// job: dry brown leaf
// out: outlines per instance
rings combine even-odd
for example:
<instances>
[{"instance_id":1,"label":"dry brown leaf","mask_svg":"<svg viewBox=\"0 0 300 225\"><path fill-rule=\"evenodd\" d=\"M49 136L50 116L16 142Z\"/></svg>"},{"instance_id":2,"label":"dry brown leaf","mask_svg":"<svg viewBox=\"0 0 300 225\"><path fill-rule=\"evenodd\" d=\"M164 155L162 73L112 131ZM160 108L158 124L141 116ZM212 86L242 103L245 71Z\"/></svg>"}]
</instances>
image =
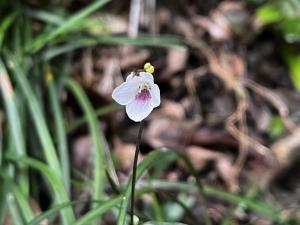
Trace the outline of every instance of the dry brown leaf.
<instances>
[{"instance_id":1,"label":"dry brown leaf","mask_svg":"<svg viewBox=\"0 0 300 225\"><path fill-rule=\"evenodd\" d=\"M178 103L174 101L166 100L164 100L161 105L160 110L159 108L160 113L161 113L168 117L178 119L184 119L185 117L185 112L182 104Z\"/></svg>"},{"instance_id":2,"label":"dry brown leaf","mask_svg":"<svg viewBox=\"0 0 300 225\"><path fill-rule=\"evenodd\" d=\"M148 144L150 144L153 148L170 147L168 148L176 147L180 147L186 145L187 138L187 134L192 130L193 130L197 123L190 121L179 120L171 117L162 117L158 118L158 115L155 120L152 120L145 134L146 140Z\"/></svg>"},{"instance_id":3,"label":"dry brown leaf","mask_svg":"<svg viewBox=\"0 0 300 225\"><path fill-rule=\"evenodd\" d=\"M108 99L111 99L111 92L112 94L114 87L115 89L115 79L114 79L116 74L121 74L118 61L114 58L109 58L111 59L108 59L105 66L104 67L104 71L101 77L101 80L96 84L94 88L96 89L97 93L98 93L102 96Z\"/></svg>"},{"instance_id":4,"label":"dry brown leaf","mask_svg":"<svg viewBox=\"0 0 300 225\"><path fill-rule=\"evenodd\" d=\"M78 137L72 144L71 151L72 161L72 165L77 169L81 170L83 173L88 174L91 168L91 138L88 136L80 136L82 137Z\"/></svg>"},{"instance_id":5,"label":"dry brown leaf","mask_svg":"<svg viewBox=\"0 0 300 225\"><path fill-rule=\"evenodd\" d=\"M194 146L190 146L185 149L185 151L187 156L190 160L195 169L199 171L205 167L209 161L214 160L214 161L224 156L224 154L213 151L210 150L202 147Z\"/></svg>"},{"instance_id":6,"label":"dry brown leaf","mask_svg":"<svg viewBox=\"0 0 300 225\"><path fill-rule=\"evenodd\" d=\"M218 129L206 127L202 127L204 128L200 128L193 132L189 144L199 145L212 146L219 146L233 148L237 148L238 144L237 140L236 140L227 132L222 129Z\"/></svg>"},{"instance_id":7,"label":"dry brown leaf","mask_svg":"<svg viewBox=\"0 0 300 225\"><path fill-rule=\"evenodd\" d=\"M120 67L123 69L133 68L137 69L137 65L139 70L142 64L143 66L145 62L148 59L150 54L148 50L143 49L143 50L136 51L136 48L135 48L131 46L124 46L120 48L121 55L120 62Z\"/></svg>"},{"instance_id":8,"label":"dry brown leaf","mask_svg":"<svg viewBox=\"0 0 300 225\"><path fill-rule=\"evenodd\" d=\"M82 63L83 67L83 77L84 83L89 84L91 84L95 78L94 69L94 65L92 55L92 48L88 48L83 51Z\"/></svg>"},{"instance_id":9,"label":"dry brown leaf","mask_svg":"<svg viewBox=\"0 0 300 225\"><path fill-rule=\"evenodd\" d=\"M170 48L168 51L167 56L166 69L165 67L164 72L161 76L161 79L166 79L170 77L173 74L183 69L186 65L186 61L188 56L188 52L186 48L181 47L177 47L175 48Z\"/></svg>"},{"instance_id":10,"label":"dry brown leaf","mask_svg":"<svg viewBox=\"0 0 300 225\"><path fill-rule=\"evenodd\" d=\"M195 24L201 27L207 31L211 36L214 40L219 41L224 41L228 40L231 36L230 30L228 24L224 18L224 16L220 14L216 14L216 13L212 15L212 18L207 18L202 16L198 16L193 20Z\"/></svg>"},{"instance_id":11,"label":"dry brown leaf","mask_svg":"<svg viewBox=\"0 0 300 225\"><path fill-rule=\"evenodd\" d=\"M116 14L112 15L105 15L106 24L110 25L109 26L108 28L111 35L116 34L126 33L128 29L128 26L127 19L124 18L116 15Z\"/></svg>"},{"instance_id":12,"label":"dry brown leaf","mask_svg":"<svg viewBox=\"0 0 300 225\"><path fill-rule=\"evenodd\" d=\"M232 164L228 158L224 157L218 159L216 164L216 168L218 172L224 181L231 192L236 192L239 190L238 181L238 168Z\"/></svg>"},{"instance_id":13,"label":"dry brown leaf","mask_svg":"<svg viewBox=\"0 0 300 225\"><path fill-rule=\"evenodd\" d=\"M215 165L217 171L219 175L223 180L228 188L231 192L236 192L238 189L238 167L234 166L230 159L227 155L222 153L216 152L212 150L197 146L190 146L185 149L185 151L192 164L195 168L196 170L200 170L204 168L207 164L209 162L213 161Z\"/></svg>"},{"instance_id":14,"label":"dry brown leaf","mask_svg":"<svg viewBox=\"0 0 300 225\"><path fill-rule=\"evenodd\" d=\"M133 144L125 143L118 138L115 138L114 141L114 153L119 164L121 170L126 171L130 171L132 167L136 146L137 145ZM140 153L138 161L142 161L143 157Z\"/></svg>"},{"instance_id":15,"label":"dry brown leaf","mask_svg":"<svg viewBox=\"0 0 300 225\"><path fill-rule=\"evenodd\" d=\"M230 40L232 37L232 31L239 33L241 33L240 30L244 30L248 21L249 16L247 12L243 3L242 2L228 1L223 1L217 8L210 13L209 17L198 16L194 18L193 22L197 27L197 25L201 27L206 30L215 41L222 42Z\"/></svg>"},{"instance_id":16,"label":"dry brown leaf","mask_svg":"<svg viewBox=\"0 0 300 225\"><path fill-rule=\"evenodd\" d=\"M292 163L296 161L295 160L299 158L299 151L298 151L300 147L300 128L298 127L289 135L285 137L280 139L274 143L272 144L271 149L275 155L276 158L278 162L280 168L278 169L284 169L292 165Z\"/></svg>"}]
</instances>

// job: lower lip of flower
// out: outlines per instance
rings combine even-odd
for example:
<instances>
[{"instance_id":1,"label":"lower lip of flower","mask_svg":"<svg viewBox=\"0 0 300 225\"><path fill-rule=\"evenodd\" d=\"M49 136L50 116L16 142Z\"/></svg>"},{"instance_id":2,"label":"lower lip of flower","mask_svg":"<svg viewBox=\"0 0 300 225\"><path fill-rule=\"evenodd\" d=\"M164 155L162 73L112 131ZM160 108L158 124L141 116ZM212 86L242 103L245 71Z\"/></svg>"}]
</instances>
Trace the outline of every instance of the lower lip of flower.
<instances>
[{"instance_id":1,"label":"lower lip of flower","mask_svg":"<svg viewBox=\"0 0 300 225\"><path fill-rule=\"evenodd\" d=\"M151 97L151 95L148 89L142 89L135 97L136 100L144 102L148 101Z\"/></svg>"}]
</instances>

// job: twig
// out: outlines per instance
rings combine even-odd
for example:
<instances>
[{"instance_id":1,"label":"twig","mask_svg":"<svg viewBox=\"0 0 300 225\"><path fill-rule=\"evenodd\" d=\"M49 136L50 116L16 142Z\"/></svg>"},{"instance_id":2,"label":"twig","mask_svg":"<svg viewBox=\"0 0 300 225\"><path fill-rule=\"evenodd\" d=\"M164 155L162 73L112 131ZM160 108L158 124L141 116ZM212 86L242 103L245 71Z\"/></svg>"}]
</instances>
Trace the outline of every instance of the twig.
<instances>
[{"instance_id":1,"label":"twig","mask_svg":"<svg viewBox=\"0 0 300 225\"><path fill-rule=\"evenodd\" d=\"M238 122L238 125L240 129L240 132L246 136L248 136L248 128L246 122L246 111L248 106L247 93L243 85L239 82L238 81L235 87L234 86L234 91L237 97L238 105L235 115ZM240 136L236 137L239 141L239 154L235 163L239 171L241 170L248 154L248 150L249 144L245 139ZM230 133L230 128L229 131Z\"/></svg>"},{"instance_id":2,"label":"twig","mask_svg":"<svg viewBox=\"0 0 300 225\"><path fill-rule=\"evenodd\" d=\"M140 19L141 5L141 0L131 0L130 8L129 23L128 32L128 36L134 38L138 36L139 23Z\"/></svg>"},{"instance_id":3,"label":"twig","mask_svg":"<svg viewBox=\"0 0 300 225\"><path fill-rule=\"evenodd\" d=\"M134 211L135 193L135 189L136 177L136 173L138 158L140 150L141 139L142 135L143 125L143 120L142 122L141 120L138 134L138 138L137 140L135 153L134 158L132 174L132 179L131 196L131 213L130 211L131 220L130 225L134 225Z\"/></svg>"},{"instance_id":4,"label":"twig","mask_svg":"<svg viewBox=\"0 0 300 225\"><path fill-rule=\"evenodd\" d=\"M244 79L244 84L249 88L255 92L257 94L263 97L267 100L277 109L280 116L286 128L292 133L297 127L294 122L293 122L289 116L289 110L285 103L283 102L277 94L253 81L249 79Z\"/></svg>"}]
</instances>

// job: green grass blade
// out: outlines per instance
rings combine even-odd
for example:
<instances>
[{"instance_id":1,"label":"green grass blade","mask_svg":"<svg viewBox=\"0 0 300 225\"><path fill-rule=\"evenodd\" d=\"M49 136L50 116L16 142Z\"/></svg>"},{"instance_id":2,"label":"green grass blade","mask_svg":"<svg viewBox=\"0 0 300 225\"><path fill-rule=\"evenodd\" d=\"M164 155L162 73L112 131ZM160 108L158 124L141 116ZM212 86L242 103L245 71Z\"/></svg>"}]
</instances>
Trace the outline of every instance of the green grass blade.
<instances>
[{"instance_id":1,"label":"green grass blade","mask_svg":"<svg viewBox=\"0 0 300 225\"><path fill-rule=\"evenodd\" d=\"M6 52L6 56L11 60L7 60L7 64L11 66L12 74L17 83L20 87L27 101L32 118L41 142L46 159L49 166L57 178L63 186L60 190L60 194L56 198L57 202L60 203L69 201L68 196L63 184L63 181L60 166L52 140L39 104L37 99L33 92L29 83L25 75L22 70L18 64L14 59L14 56ZM74 220L74 216L72 210L68 209L62 213L62 217L64 224L71 224Z\"/></svg>"},{"instance_id":2,"label":"green grass blade","mask_svg":"<svg viewBox=\"0 0 300 225\"><path fill-rule=\"evenodd\" d=\"M169 222L162 222L152 221L148 221L148 222L141 224L144 225L188 225L186 224L181 223Z\"/></svg>"},{"instance_id":3,"label":"green grass blade","mask_svg":"<svg viewBox=\"0 0 300 225\"><path fill-rule=\"evenodd\" d=\"M90 224L98 217L110 209L118 205L122 200L122 196L117 196L119 197L115 197L109 200L105 203L95 208L79 219L73 224L75 225L83 225Z\"/></svg>"},{"instance_id":4,"label":"green grass blade","mask_svg":"<svg viewBox=\"0 0 300 225\"><path fill-rule=\"evenodd\" d=\"M93 200L100 200L104 195L105 170L104 158L104 154L105 149L97 119L94 113L93 108L90 102L81 87L73 80L67 77L64 81L66 85L78 101L87 119L90 132L93 145L94 163L94 170L93 174L94 178L93 192L92 196Z\"/></svg>"},{"instance_id":5,"label":"green grass blade","mask_svg":"<svg viewBox=\"0 0 300 225\"><path fill-rule=\"evenodd\" d=\"M16 17L16 13L13 13L7 16L3 19L2 20L0 24L0 50L2 47L3 43L6 33L7 30L11 24L12 24Z\"/></svg>"},{"instance_id":6,"label":"green grass blade","mask_svg":"<svg viewBox=\"0 0 300 225\"><path fill-rule=\"evenodd\" d=\"M14 148L13 149L17 156L21 156L26 155L24 137L22 133L22 129L19 115L15 99L15 94L9 77L5 67L1 59L0 60L0 86L5 105L5 109L8 120L10 135L12 136ZM29 191L28 172L26 167L22 166L20 168L20 172L18 176L19 184L21 188L23 193L27 196Z\"/></svg>"},{"instance_id":7,"label":"green grass blade","mask_svg":"<svg viewBox=\"0 0 300 225\"><path fill-rule=\"evenodd\" d=\"M128 181L128 183L125 190L123 195L119 196L116 197L107 202L107 206L104 204L99 207L96 208L87 213L79 219L78 220L74 225L82 225L89 224L93 221L100 215L104 213L104 209L106 210L105 211L110 209L111 208L116 205L121 204L118 221L122 220L122 222L125 222L126 213L127 211L127 207L131 192L131 181ZM154 166L163 162L167 157L171 157L169 155L174 153L170 151L154 151L146 156L144 160L138 165L137 172L137 180L141 177L144 172L151 166ZM137 195L144 193L144 191L142 192L137 193Z\"/></svg>"},{"instance_id":8,"label":"green grass blade","mask_svg":"<svg viewBox=\"0 0 300 225\"><path fill-rule=\"evenodd\" d=\"M105 115L111 112L113 112L120 108L119 105L115 104L116 103L112 103L105 106L101 107L97 109L96 109L94 113L96 117L100 117ZM87 118L86 117L82 117L82 118L77 119L69 124L67 128L67 132L69 133L73 131L87 122Z\"/></svg>"},{"instance_id":9,"label":"green grass blade","mask_svg":"<svg viewBox=\"0 0 300 225\"><path fill-rule=\"evenodd\" d=\"M72 28L76 27L79 22L85 18L98 9L102 7L111 0L96 0L95 2L89 5L68 19L61 25L49 33L43 33L36 37L36 39L24 48L26 52L31 52L33 53L37 51L49 42L60 35L70 31Z\"/></svg>"},{"instance_id":10,"label":"green grass blade","mask_svg":"<svg viewBox=\"0 0 300 225\"><path fill-rule=\"evenodd\" d=\"M21 187L20 187L14 183L14 182L5 172L1 171L1 175L6 183L7 187L13 194L19 206L22 213L22 215L26 222L28 222L34 218L34 215L31 208L29 204L29 197L25 195L24 194L22 191Z\"/></svg>"},{"instance_id":11,"label":"green grass blade","mask_svg":"<svg viewBox=\"0 0 300 225\"><path fill-rule=\"evenodd\" d=\"M203 190L206 195L233 203L238 204L242 204L246 207L268 218L278 222L282 221L282 214L276 209L270 205L262 201L255 201L242 196L224 191L219 190L210 186L204 186ZM177 182L161 180L153 180L150 182L141 182L139 191L140 190L146 189L157 190L179 191L190 192L197 192L198 187L194 181L189 183L185 182Z\"/></svg>"},{"instance_id":12,"label":"green grass blade","mask_svg":"<svg viewBox=\"0 0 300 225\"><path fill-rule=\"evenodd\" d=\"M43 53L42 58L45 62L55 57L75 50L80 48L97 45L97 44L116 45L120 45L124 44L129 45L143 46L156 47L164 47L168 48L169 47L184 46L185 42L182 38L169 36L153 37L146 37L148 36L143 37L131 38L124 36L103 36L101 37L89 38L83 37L78 40L72 40L66 44L56 47L53 46L52 48L47 50Z\"/></svg>"},{"instance_id":13,"label":"green grass blade","mask_svg":"<svg viewBox=\"0 0 300 225\"><path fill-rule=\"evenodd\" d=\"M14 223L14 225L24 225L24 223L21 216L19 212L19 210L16 204L15 199L12 193L8 193L6 197L6 201L10 212L11 217Z\"/></svg>"},{"instance_id":14,"label":"green grass blade","mask_svg":"<svg viewBox=\"0 0 300 225\"><path fill-rule=\"evenodd\" d=\"M82 204L90 202L90 200L78 200L74 201L61 204L56 205L52 207L48 210L41 214L37 216L26 225L38 225L43 221L45 221L50 218L54 216L60 211L65 208L68 207L80 204ZM105 205L105 202L101 201L94 201L94 202L102 204L103 202Z\"/></svg>"},{"instance_id":15,"label":"green grass blade","mask_svg":"<svg viewBox=\"0 0 300 225\"><path fill-rule=\"evenodd\" d=\"M28 104L31 115L42 145L43 149L47 162L52 169L56 172L60 179L62 179L60 172L61 171L59 162L56 153L55 148L48 129L38 101L33 91L31 86L19 64L14 60L14 56L10 54L7 54L7 63L10 67L12 71L11 75L15 79L26 99Z\"/></svg>"},{"instance_id":16,"label":"green grass blade","mask_svg":"<svg viewBox=\"0 0 300 225\"><path fill-rule=\"evenodd\" d=\"M0 224L4 224L4 220L6 215L7 207L5 199L5 197L7 194L7 188L6 184L2 178L0 178L0 199L2 199L5 201L0 201ZM0 150L2 150L1 148Z\"/></svg>"},{"instance_id":17,"label":"green grass blade","mask_svg":"<svg viewBox=\"0 0 300 225\"><path fill-rule=\"evenodd\" d=\"M25 10L25 14L30 18L36 19L46 23L49 24L60 26L65 22L64 18L60 16L57 14L42 10L32 9L29 8Z\"/></svg>"},{"instance_id":18,"label":"green grass blade","mask_svg":"<svg viewBox=\"0 0 300 225\"><path fill-rule=\"evenodd\" d=\"M63 179L67 192L70 193L70 167L68 150L66 133L64 123L62 112L59 101L59 97L57 93L53 79L53 75L49 67L46 72L46 79L50 101L51 107L53 111L55 128L55 133L57 137L56 138L58 142L58 148L60 159L63 177Z\"/></svg>"},{"instance_id":19,"label":"green grass blade","mask_svg":"<svg viewBox=\"0 0 300 225\"><path fill-rule=\"evenodd\" d=\"M8 159L17 163L22 163L33 168L37 170L46 177L52 188L55 195L55 199L57 203L64 203L69 202L69 199L65 191L65 189L63 183L62 183L60 178L55 171L53 171L50 167L43 163L37 160L33 159L29 157L16 157L12 155L7 155L7 159ZM73 225L74 221L73 213L71 207L67 207L69 208L66 208L61 211L62 217L64 224Z\"/></svg>"}]
</instances>

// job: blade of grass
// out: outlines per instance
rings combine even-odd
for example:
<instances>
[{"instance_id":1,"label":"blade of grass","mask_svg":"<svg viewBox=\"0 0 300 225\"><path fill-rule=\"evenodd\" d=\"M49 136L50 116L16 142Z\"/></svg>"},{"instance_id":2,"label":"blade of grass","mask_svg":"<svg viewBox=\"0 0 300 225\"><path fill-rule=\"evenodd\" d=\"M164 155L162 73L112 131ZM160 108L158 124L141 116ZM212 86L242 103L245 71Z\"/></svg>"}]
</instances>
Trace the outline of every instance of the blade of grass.
<instances>
[{"instance_id":1,"label":"blade of grass","mask_svg":"<svg viewBox=\"0 0 300 225\"><path fill-rule=\"evenodd\" d=\"M26 155L25 148L24 138L22 133L22 129L19 115L15 100L15 94L12 85L5 67L1 59L0 60L0 85L1 91L4 101L6 114L8 118L9 130L11 136L14 141L13 143L14 147L13 149L17 156L21 156ZM23 193L27 196L29 191L28 172L26 167L22 166L20 168L20 172L18 175L18 182L21 188Z\"/></svg>"},{"instance_id":2,"label":"blade of grass","mask_svg":"<svg viewBox=\"0 0 300 225\"><path fill-rule=\"evenodd\" d=\"M126 44L131 45L141 46L158 47L169 47L184 46L186 42L182 39L177 37L169 37L165 36L157 37L150 37L144 36L146 37L131 38L124 36L104 36L100 37L91 38L83 37L78 40L71 40L66 44L62 45L58 47L53 47L47 50L43 53L42 58L45 62L55 57L80 48L97 45L97 44L118 45Z\"/></svg>"},{"instance_id":3,"label":"blade of grass","mask_svg":"<svg viewBox=\"0 0 300 225\"><path fill-rule=\"evenodd\" d=\"M67 207L74 206L80 204L84 204L92 201L88 200L77 200L75 201L69 202L61 204L56 205L52 207L48 210L37 216L31 221L26 225L38 225L43 221L45 221L50 218L55 216L59 211ZM101 204L105 204L105 202L103 201L93 201L96 203Z\"/></svg>"},{"instance_id":4,"label":"blade of grass","mask_svg":"<svg viewBox=\"0 0 300 225\"><path fill-rule=\"evenodd\" d=\"M102 139L102 135L100 134L100 130L98 122L94 113L93 108L90 102L81 87L73 80L69 78L65 78L64 83L72 93L78 101L83 111L86 116L90 132L93 145L94 163L94 168L93 177L94 181L93 190L92 196L93 200L100 200L104 195L105 171L105 165L104 160L105 150L104 143ZM94 203L91 207L95 207Z\"/></svg>"},{"instance_id":5,"label":"blade of grass","mask_svg":"<svg viewBox=\"0 0 300 225\"><path fill-rule=\"evenodd\" d=\"M151 166L154 166L162 162L173 153L170 151L154 151L147 155L143 161L138 165L136 175L137 180L141 177L144 172ZM114 198L115 204L115 205L121 203L119 214L118 224L125 223L125 218L126 216L128 203L130 198L131 190L131 180L129 180L123 195ZM99 207L94 209L89 212L80 218L74 225L84 225L89 224L98 217L98 215L103 213L103 208ZM140 194L142 193L141 191Z\"/></svg>"},{"instance_id":6,"label":"blade of grass","mask_svg":"<svg viewBox=\"0 0 300 225\"><path fill-rule=\"evenodd\" d=\"M171 222L172 223L166 222L162 222L152 221L148 221L148 222L141 224L144 225L188 225L186 224L181 223L177 223Z\"/></svg>"},{"instance_id":7,"label":"blade of grass","mask_svg":"<svg viewBox=\"0 0 300 225\"><path fill-rule=\"evenodd\" d=\"M237 204L242 203L246 207L268 218L278 222L282 221L282 215L279 211L268 204L264 202L251 200L237 194L235 194L224 191L219 190L210 186L205 186L203 189L206 195L210 196L231 202ZM138 187L139 190L149 189L154 190L165 190L174 191L197 192L198 187L197 187L196 183L192 182L186 183L188 182L177 182L161 180L153 180L150 182L140 182L140 185Z\"/></svg>"},{"instance_id":8,"label":"blade of grass","mask_svg":"<svg viewBox=\"0 0 300 225\"><path fill-rule=\"evenodd\" d=\"M45 76L49 94L51 107L53 111L55 128L56 139L58 142L58 148L63 177L63 179L67 192L70 193L70 171L69 158L67 142L66 134L63 117L61 108L59 102L59 98L53 79L53 75L51 70L50 67L47 67Z\"/></svg>"},{"instance_id":9,"label":"blade of grass","mask_svg":"<svg viewBox=\"0 0 300 225\"><path fill-rule=\"evenodd\" d=\"M6 201L10 212L11 217L14 223L14 225L24 225L24 223L20 214L19 211L18 207L16 205L15 199L12 193L8 193L6 197Z\"/></svg>"},{"instance_id":10,"label":"blade of grass","mask_svg":"<svg viewBox=\"0 0 300 225\"><path fill-rule=\"evenodd\" d=\"M8 153L7 158L7 159L12 161L16 163L22 163L33 168L37 170L46 177L52 188L55 195L55 199L58 204L60 203L64 203L69 202L69 198L66 194L64 186L60 178L50 167L43 163L37 160L33 159L29 157L16 157L13 155L9 155ZM73 213L71 207L67 207L61 211L62 217L64 224L73 225L74 221Z\"/></svg>"},{"instance_id":11,"label":"blade of grass","mask_svg":"<svg viewBox=\"0 0 300 225\"><path fill-rule=\"evenodd\" d=\"M3 201L0 201L0 224L4 224L4 220L6 215L7 210L7 206L6 203L5 198L7 194L7 191L6 184L2 178L0 176L0 199L3 199ZM0 150L2 150L1 148Z\"/></svg>"},{"instance_id":12,"label":"blade of grass","mask_svg":"<svg viewBox=\"0 0 300 225\"><path fill-rule=\"evenodd\" d=\"M1 170L1 175L6 183L7 187L11 192L14 196L14 197L20 208L21 212L22 215L26 222L28 222L34 218L34 215L28 202L29 201L29 197L25 195L24 194L22 191L21 187L20 187L14 183L12 179L7 175L9 174L2 171Z\"/></svg>"},{"instance_id":13,"label":"blade of grass","mask_svg":"<svg viewBox=\"0 0 300 225\"><path fill-rule=\"evenodd\" d=\"M245 206L243 202L242 202L237 205L234 205L232 206L228 209L226 214L223 220L221 225L231 225L233 220L234 212L239 211L244 211L246 207ZM251 200L252 200L256 197L258 189L259 188L255 185L249 188L249 189L243 197L244 198Z\"/></svg>"},{"instance_id":14,"label":"blade of grass","mask_svg":"<svg viewBox=\"0 0 300 225\"><path fill-rule=\"evenodd\" d=\"M10 67L12 71L12 75L21 89L27 101L32 118L41 142L46 159L48 164L52 171L60 182L63 187L60 190L60 194L56 194L56 202L60 203L69 201L68 196L63 184L63 178L61 172L60 166L52 140L39 104L37 99L33 92L29 83L19 64L18 64L13 55L9 54L6 50L5 54L7 59L7 63ZM68 208L61 213L63 224L69 225L73 223L74 219L74 215L72 209Z\"/></svg>"},{"instance_id":15,"label":"blade of grass","mask_svg":"<svg viewBox=\"0 0 300 225\"><path fill-rule=\"evenodd\" d=\"M0 25L0 50L2 47L3 43L6 33L7 29L8 29L15 19L16 18L16 14L15 12L7 16L3 19L2 20L1 24Z\"/></svg>"},{"instance_id":16,"label":"blade of grass","mask_svg":"<svg viewBox=\"0 0 300 225\"><path fill-rule=\"evenodd\" d=\"M78 219L74 224L75 225L83 225L90 224L95 221L98 217L107 211L116 206L122 201L122 196L119 196L112 198L105 203L93 209L85 215Z\"/></svg>"},{"instance_id":17,"label":"blade of grass","mask_svg":"<svg viewBox=\"0 0 300 225\"><path fill-rule=\"evenodd\" d=\"M62 180L60 165L56 153L55 148L48 129L38 101L23 71L20 66L15 59L14 55L10 54L6 51L6 61L12 71L11 75L16 81L25 97L27 101L30 112L35 126L40 139L47 162L51 168L55 171L61 180Z\"/></svg>"},{"instance_id":18,"label":"blade of grass","mask_svg":"<svg viewBox=\"0 0 300 225\"><path fill-rule=\"evenodd\" d=\"M37 51L49 42L58 36L65 33L70 31L73 27L76 27L79 22L92 13L102 7L110 1L111 0L96 0L95 2L89 5L68 19L61 25L49 33L47 33L49 32L43 33L38 36L30 43L26 46L25 47L25 51L33 53Z\"/></svg>"},{"instance_id":19,"label":"blade of grass","mask_svg":"<svg viewBox=\"0 0 300 225\"><path fill-rule=\"evenodd\" d=\"M52 12L54 13L47 11L34 9L28 8L25 11L25 15L26 15L31 18L36 19L37 19L48 24L50 24L60 26L65 22L65 18L64 18L60 16L56 13Z\"/></svg>"},{"instance_id":20,"label":"blade of grass","mask_svg":"<svg viewBox=\"0 0 300 225\"><path fill-rule=\"evenodd\" d=\"M117 104L113 103L112 103L105 106L99 108L94 111L94 113L96 117L100 117L105 115L111 112L113 112L120 108ZM87 122L87 118L86 117L82 117L82 118L77 119L69 124L67 128L67 132L69 133L73 131Z\"/></svg>"}]
</instances>

